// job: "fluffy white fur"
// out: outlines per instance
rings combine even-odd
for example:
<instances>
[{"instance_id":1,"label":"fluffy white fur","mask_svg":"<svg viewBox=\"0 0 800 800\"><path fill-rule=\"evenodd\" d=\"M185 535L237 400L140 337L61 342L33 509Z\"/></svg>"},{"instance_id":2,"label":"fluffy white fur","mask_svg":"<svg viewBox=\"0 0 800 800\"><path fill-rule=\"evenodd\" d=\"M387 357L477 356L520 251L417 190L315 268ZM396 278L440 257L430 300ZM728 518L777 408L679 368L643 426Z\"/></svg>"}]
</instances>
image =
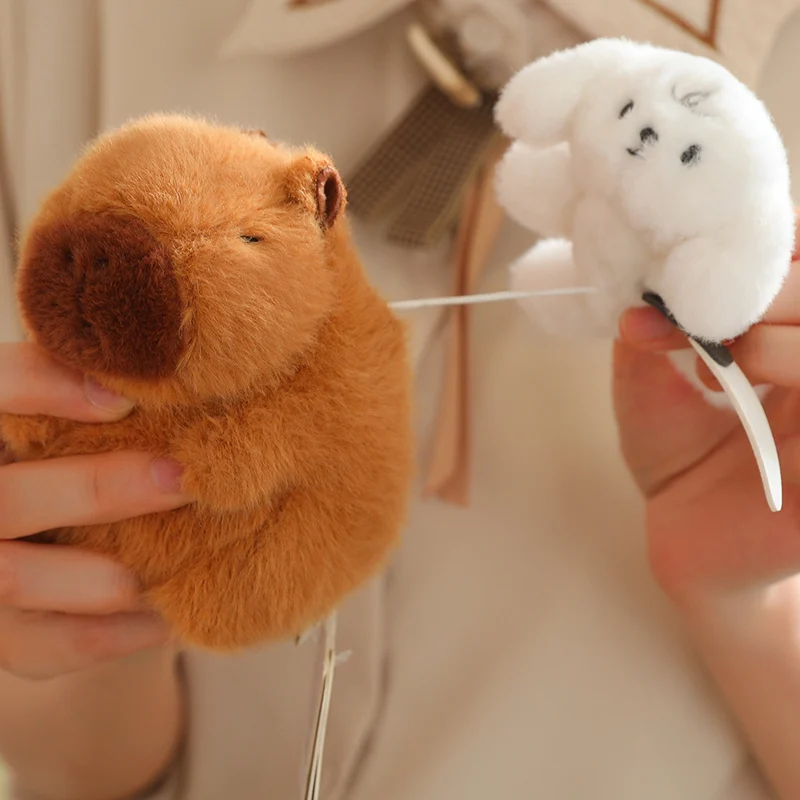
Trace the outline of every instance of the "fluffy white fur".
<instances>
[{"instance_id":1,"label":"fluffy white fur","mask_svg":"<svg viewBox=\"0 0 800 800\"><path fill-rule=\"evenodd\" d=\"M715 343L739 336L762 317L779 290L791 265L795 219L785 147L762 101L720 64L702 57L620 39L598 39L535 61L516 74L505 87L496 106L496 121L513 141L497 173L497 196L511 217L544 237L512 267L512 288L526 290L574 285L596 286L596 294L524 300L523 307L546 332L566 336L615 336L620 314L628 307L642 305L642 292L658 292L686 332ZM699 389L692 350L675 356L674 364Z\"/></svg>"}]
</instances>

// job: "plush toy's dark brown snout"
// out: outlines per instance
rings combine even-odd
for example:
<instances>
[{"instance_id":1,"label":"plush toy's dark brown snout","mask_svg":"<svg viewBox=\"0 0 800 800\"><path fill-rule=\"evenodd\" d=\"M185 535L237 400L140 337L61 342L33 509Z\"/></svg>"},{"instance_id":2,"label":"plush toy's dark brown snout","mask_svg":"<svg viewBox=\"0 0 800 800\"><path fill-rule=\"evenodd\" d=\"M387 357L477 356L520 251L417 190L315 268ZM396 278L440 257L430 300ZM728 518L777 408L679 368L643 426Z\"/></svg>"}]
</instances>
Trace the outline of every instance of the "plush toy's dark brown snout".
<instances>
[{"instance_id":1,"label":"plush toy's dark brown snout","mask_svg":"<svg viewBox=\"0 0 800 800\"><path fill-rule=\"evenodd\" d=\"M60 360L79 370L121 377L148 379L167 377L175 371L182 353L181 323L184 309L178 282L169 252L138 219L115 215L85 214L46 225L34 231L25 246L20 273L20 299L23 313L38 342Z\"/></svg>"}]
</instances>

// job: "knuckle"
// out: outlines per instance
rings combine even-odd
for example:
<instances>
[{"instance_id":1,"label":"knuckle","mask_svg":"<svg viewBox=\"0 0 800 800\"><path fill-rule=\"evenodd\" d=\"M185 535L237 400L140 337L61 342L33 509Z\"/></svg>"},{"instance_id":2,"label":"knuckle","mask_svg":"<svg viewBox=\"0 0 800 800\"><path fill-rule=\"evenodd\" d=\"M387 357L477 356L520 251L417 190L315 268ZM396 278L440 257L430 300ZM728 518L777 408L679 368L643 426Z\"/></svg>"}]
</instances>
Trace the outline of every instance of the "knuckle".
<instances>
[{"instance_id":1,"label":"knuckle","mask_svg":"<svg viewBox=\"0 0 800 800\"><path fill-rule=\"evenodd\" d=\"M104 484L102 476L102 466L97 459L91 459L87 466L85 473L85 484L84 489L87 506L94 512L100 512L108 502L107 493L104 488Z\"/></svg>"},{"instance_id":2,"label":"knuckle","mask_svg":"<svg viewBox=\"0 0 800 800\"><path fill-rule=\"evenodd\" d=\"M71 635L71 646L80 657L82 661L97 662L107 658L113 652L113 638L107 627L89 620L85 620L86 624L82 625L76 625Z\"/></svg>"},{"instance_id":3,"label":"knuckle","mask_svg":"<svg viewBox=\"0 0 800 800\"><path fill-rule=\"evenodd\" d=\"M61 669L54 665L47 667L39 665L39 666L25 663L17 666L11 673L16 677L34 683L42 683L53 680L63 675L67 670Z\"/></svg>"},{"instance_id":4,"label":"knuckle","mask_svg":"<svg viewBox=\"0 0 800 800\"><path fill-rule=\"evenodd\" d=\"M116 655L117 645L117 639L112 629L100 620L92 620L87 619L79 621L83 623L74 626L70 639L70 645L82 663L97 663L108 659Z\"/></svg>"},{"instance_id":5,"label":"knuckle","mask_svg":"<svg viewBox=\"0 0 800 800\"><path fill-rule=\"evenodd\" d=\"M14 655L12 642L9 637L4 637L0 642L0 671L10 674L19 675L19 670L17 664L18 659Z\"/></svg>"},{"instance_id":6,"label":"knuckle","mask_svg":"<svg viewBox=\"0 0 800 800\"><path fill-rule=\"evenodd\" d=\"M26 629L30 627L40 615L32 613L27 615L21 612L5 611L0 622L0 671L29 681L41 681L53 677L58 674L58 669L45 668L30 651Z\"/></svg>"},{"instance_id":7,"label":"knuckle","mask_svg":"<svg viewBox=\"0 0 800 800\"><path fill-rule=\"evenodd\" d=\"M8 473L6 469L0 469L0 536L4 536L7 525L7 518L13 498Z\"/></svg>"},{"instance_id":8,"label":"knuckle","mask_svg":"<svg viewBox=\"0 0 800 800\"><path fill-rule=\"evenodd\" d=\"M141 606L141 597L137 583L123 567L115 565L113 574L110 579L104 611L108 613L112 613L133 610Z\"/></svg>"},{"instance_id":9,"label":"knuckle","mask_svg":"<svg viewBox=\"0 0 800 800\"><path fill-rule=\"evenodd\" d=\"M0 546L0 606L14 606L18 593L18 584L17 573L13 561L4 550Z\"/></svg>"}]
</instances>

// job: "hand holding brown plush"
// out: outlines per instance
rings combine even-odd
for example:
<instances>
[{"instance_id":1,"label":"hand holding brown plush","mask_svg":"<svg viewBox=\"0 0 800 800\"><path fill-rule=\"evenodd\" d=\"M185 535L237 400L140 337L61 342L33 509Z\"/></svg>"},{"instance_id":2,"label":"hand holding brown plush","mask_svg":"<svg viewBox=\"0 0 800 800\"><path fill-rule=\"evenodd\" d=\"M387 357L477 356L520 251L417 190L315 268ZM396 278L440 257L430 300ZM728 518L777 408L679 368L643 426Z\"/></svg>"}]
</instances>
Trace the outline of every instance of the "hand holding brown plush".
<instances>
[{"instance_id":1,"label":"hand holding brown plush","mask_svg":"<svg viewBox=\"0 0 800 800\"><path fill-rule=\"evenodd\" d=\"M124 421L98 426L45 417L0 416L0 435L18 461L135 448L176 459L184 468L183 489L197 500L185 508L110 524L50 531L47 540L74 544L114 556L138 576L150 600L185 642L223 651L297 633L324 616L383 565L400 534L412 476L411 379L403 327L367 281L344 220L345 190L332 163L317 150L279 147L260 135L174 115L143 118L98 139L43 205L23 239L18 275L19 308L29 336L58 360L135 401L138 408Z\"/></svg>"}]
</instances>

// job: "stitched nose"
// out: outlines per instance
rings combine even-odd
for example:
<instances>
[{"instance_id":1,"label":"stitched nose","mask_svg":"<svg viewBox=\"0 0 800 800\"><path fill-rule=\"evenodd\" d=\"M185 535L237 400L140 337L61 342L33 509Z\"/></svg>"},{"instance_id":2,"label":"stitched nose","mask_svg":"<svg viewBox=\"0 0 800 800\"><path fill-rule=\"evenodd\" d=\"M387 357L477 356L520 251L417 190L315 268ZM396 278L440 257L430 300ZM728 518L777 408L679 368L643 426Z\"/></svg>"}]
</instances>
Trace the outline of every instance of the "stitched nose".
<instances>
[{"instance_id":1,"label":"stitched nose","mask_svg":"<svg viewBox=\"0 0 800 800\"><path fill-rule=\"evenodd\" d=\"M133 378L160 378L173 373L182 354L181 327L183 308L177 279L169 252L138 219L113 215L81 214L34 230L25 248L20 269L20 302L27 321L36 339L58 359L79 370Z\"/></svg>"},{"instance_id":2,"label":"stitched nose","mask_svg":"<svg viewBox=\"0 0 800 800\"><path fill-rule=\"evenodd\" d=\"M650 142L654 142L658 141L658 135L655 130L651 127L644 127L640 132L640 138L642 143L646 144Z\"/></svg>"}]
</instances>

